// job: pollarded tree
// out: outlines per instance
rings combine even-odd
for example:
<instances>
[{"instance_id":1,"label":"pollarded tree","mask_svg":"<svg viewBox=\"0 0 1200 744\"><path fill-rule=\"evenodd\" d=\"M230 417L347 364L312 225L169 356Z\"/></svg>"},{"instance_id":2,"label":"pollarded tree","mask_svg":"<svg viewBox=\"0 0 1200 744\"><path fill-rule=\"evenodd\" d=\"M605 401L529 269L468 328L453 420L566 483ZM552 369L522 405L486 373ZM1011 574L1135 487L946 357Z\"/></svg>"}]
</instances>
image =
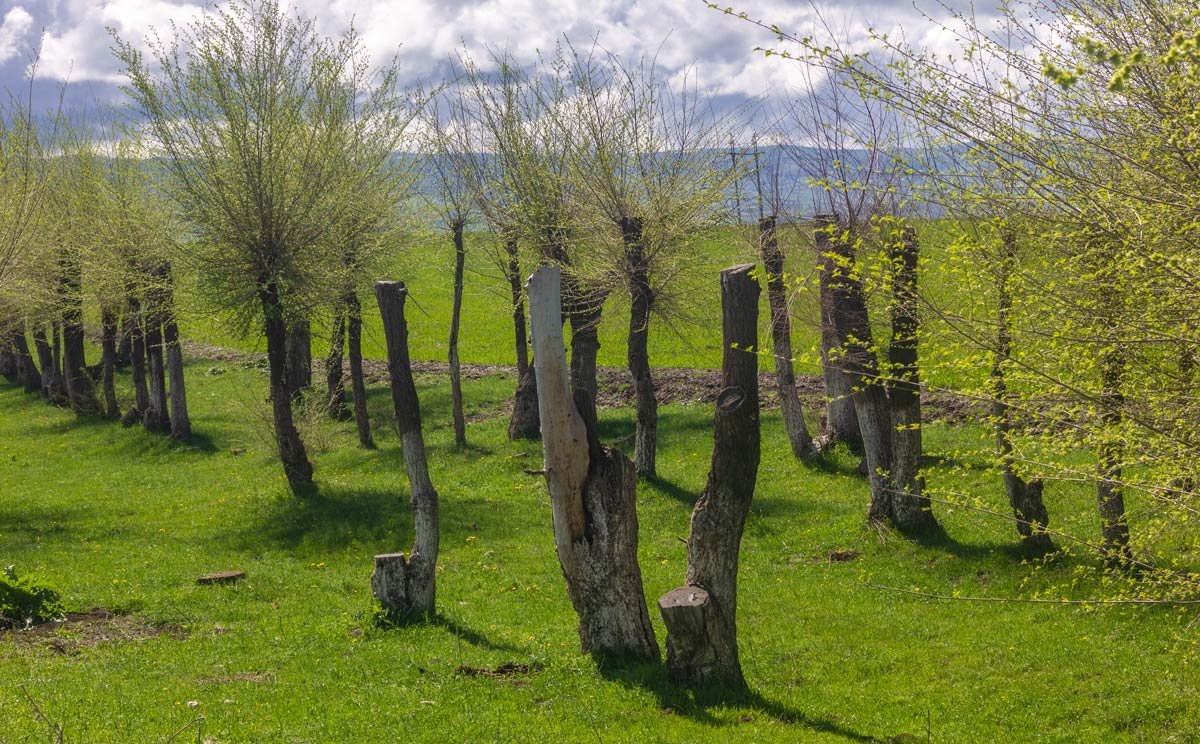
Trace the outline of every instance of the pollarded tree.
<instances>
[{"instance_id":1,"label":"pollarded tree","mask_svg":"<svg viewBox=\"0 0 1200 744\"><path fill-rule=\"evenodd\" d=\"M656 476L657 406L649 353L649 335L652 313L664 309L681 271L688 268L689 240L703 227L715 224L729 184L741 174L723 166L721 144L731 137L737 112L718 117L693 80L688 80L676 91L662 78L652 60L628 64L613 54L583 53L571 49L567 104L549 111L571 145L571 177L578 189L580 210L589 217L588 236L598 244L617 246L611 264L628 289L631 311L628 338L628 367L633 380L637 415L634 464L640 476Z\"/></svg>"},{"instance_id":2,"label":"pollarded tree","mask_svg":"<svg viewBox=\"0 0 1200 744\"><path fill-rule=\"evenodd\" d=\"M507 185L515 176L507 172L514 160L500 156L493 151L492 143L505 140L500 134L520 125L521 109L517 106L520 76L502 71L496 85L490 90L478 86L479 74L470 61L464 61L466 73L440 92L441 102L434 110L433 123L437 128L439 146L446 165L455 170L450 178L467 187L474 208L492 232L492 239L479 246L508 284L513 321L517 387L508 432L511 439L537 438L540 429L536 377L530 362L520 246L522 221L515 204L515 195Z\"/></svg>"},{"instance_id":3,"label":"pollarded tree","mask_svg":"<svg viewBox=\"0 0 1200 744\"><path fill-rule=\"evenodd\" d=\"M285 366L289 322L342 290L344 261L330 238L349 217L363 192L376 192L392 181L391 154L397 149L409 118L398 96L396 63L377 71L369 65L361 41L352 29L335 41L319 36L312 20L286 12L277 0L236 0L181 28L171 40L152 35L153 68L134 44L117 39L116 52L131 80L128 90L137 109L148 121L154 145L161 151L171 193L194 234L188 253L210 300L242 319L259 318L266 338L275 436L284 470L293 491L302 492L312 485L312 466L294 420Z\"/></svg>"},{"instance_id":4,"label":"pollarded tree","mask_svg":"<svg viewBox=\"0 0 1200 744\"><path fill-rule=\"evenodd\" d=\"M507 55L493 53L491 61L497 72L490 77L468 60L465 65L462 83L473 118L469 125L479 127L489 152L497 159L498 188L505 194L506 221L516 228L504 238L518 237L544 263L562 267L563 311L571 327L570 354L571 388L581 399L581 414L593 422L596 418L598 331L604 304L614 285L610 258L582 239L578 195L572 172L575 128L561 126L560 118L570 105L570 86L562 53L524 69Z\"/></svg>"},{"instance_id":5,"label":"pollarded tree","mask_svg":"<svg viewBox=\"0 0 1200 744\"><path fill-rule=\"evenodd\" d=\"M462 160L470 158L475 154L462 151L450 129L453 122L452 111L443 111L442 99L436 98L430 101L423 129L426 135L422 144L424 170L436 186L436 191L430 195L430 205L449 235L454 249L453 296L448 345L448 358L452 403L452 417L456 444L464 447L467 443L461 379L461 367L459 347L466 254L465 231L474 211L475 201L472 197L472 182L470 165ZM447 105L453 106L453 98Z\"/></svg>"}]
</instances>

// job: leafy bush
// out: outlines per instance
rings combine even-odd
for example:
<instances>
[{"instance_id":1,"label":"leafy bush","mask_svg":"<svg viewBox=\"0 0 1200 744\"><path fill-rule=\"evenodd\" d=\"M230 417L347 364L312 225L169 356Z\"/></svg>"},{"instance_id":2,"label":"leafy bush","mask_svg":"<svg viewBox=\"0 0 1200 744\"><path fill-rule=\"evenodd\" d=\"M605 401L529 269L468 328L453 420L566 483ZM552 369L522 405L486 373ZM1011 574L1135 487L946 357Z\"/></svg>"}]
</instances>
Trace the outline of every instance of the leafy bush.
<instances>
[{"instance_id":1,"label":"leafy bush","mask_svg":"<svg viewBox=\"0 0 1200 744\"><path fill-rule=\"evenodd\" d=\"M59 594L54 588L35 578L18 578L14 566L10 565L5 567L0 575L0 628L24 627L45 622L61 616L64 613Z\"/></svg>"}]
</instances>

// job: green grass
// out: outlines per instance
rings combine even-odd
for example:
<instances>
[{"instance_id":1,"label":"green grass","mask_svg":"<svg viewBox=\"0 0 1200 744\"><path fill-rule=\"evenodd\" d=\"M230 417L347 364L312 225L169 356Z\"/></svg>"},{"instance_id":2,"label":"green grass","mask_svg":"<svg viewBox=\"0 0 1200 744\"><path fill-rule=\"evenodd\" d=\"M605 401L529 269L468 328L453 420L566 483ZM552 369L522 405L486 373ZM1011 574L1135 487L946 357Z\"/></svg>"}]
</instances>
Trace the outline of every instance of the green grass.
<instances>
[{"instance_id":1,"label":"green grass","mask_svg":"<svg viewBox=\"0 0 1200 744\"><path fill-rule=\"evenodd\" d=\"M1068 584L1077 566L1070 561L1036 574L1015 553L1012 525L964 511L937 510L951 538L927 544L880 537L864 525L867 489L846 452L810 468L792 461L777 413L764 415L764 458L743 545L739 592L739 637L750 694L733 698L713 689L692 695L667 683L661 665L601 668L579 653L576 627L554 552L544 483L522 471L541 462L538 444L507 442L501 408L514 383L500 375L466 382L471 447L455 449L449 424L449 390L442 380L418 379L433 476L443 501L437 621L389 630L374 628L368 582L373 554L410 547L411 519L397 438L388 424L386 390L370 391L379 449L357 448L351 426L311 420L305 427L316 458L320 495L304 501L288 496L268 442L264 372L226 363L226 374L206 374L212 363L197 362L188 371L196 438L185 446L106 422L80 420L0 383L0 559L53 581L72 611L99 606L132 612L139 621L179 628L182 633L85 647L67 654L5 634L0 641L0 742L45 742L48 737L19 688L23 686L72 743L162 741L201 714L204 738L217 742L550 741L910 741L1187 742L1200 738L1200 700L1182 613L1160 609L1093 609L1012 603L938 602L875 588L869 584L978 596L1027 596L1041 584ZM661 412L660 482L639 484L640 552L648 602L682 582L689 511L706 475L711 444L711 409L668 405ZM1002 510L998 479L969 462L937 463L982 432L930 426L930 484L975 472L971 488ZM1085 535L1095 532L1088 490L1055 487L1049 499L1057 526ZM457 667L494 668L509 661L533 665L533 672L501 680L455 674ZM610 441L630 433L632 411L604 410L601 434ZM197 586L196 576L219 569L244 569L249 579L234 586ZM855 561L831 564L826 557L834 550L859 551ZM192 728L175 741L196 741Z\"/></svg>"},{"instance_id":2,"label":"green grass","mask_svg":"<svg viewBox=\"0 0 1200 744\"><path fill-rule=\"evenodd\" d=\"M739 229L722 229L694 241L679 273L668 288L662 314L652 319L650 345L653 366L715 369L721 366L719 272L728 266L757 261L749 226ZM447 360L449 323L453 293L453 251L448 239L424 238L397 252L385 277L404 280L411 291L408 318L412 335L411 350L414 360ZM465 363L514 365L513 334L508 285L483 248L487 236L468 234L460 355ZM796 370L809 375L820 375L819 334L815 278L815 255L808 230L780 229L780 240L786 251ZM980 353L947 328L934 311L925 312L926 333L923 349L925 378L931 385L954 388L977 387L984 382L987 366L963 360ZM955 310L975 299L961 297L960 278L946 262L947 226L937 222L924 223L922 288ZM265 340L256 328L247 338L231 334L227 323L185 296L181 299L184 334L191 338L250 351L265 351ZM620 287L608 299L599 332L601 366L625 367L630 303ZM375 300L365 291L362 295L364 319L364 355L379 359L385 356L383 335ZM764 286L760 315L760 340L769 349L770 318ZM890 319L880 307L873 318L878 339L886 344ZM773 356L764 353L759 360L762 370L773 370ZM313 353L325 354L327 342L317 341Z\"/></svg>"}]
</instances>

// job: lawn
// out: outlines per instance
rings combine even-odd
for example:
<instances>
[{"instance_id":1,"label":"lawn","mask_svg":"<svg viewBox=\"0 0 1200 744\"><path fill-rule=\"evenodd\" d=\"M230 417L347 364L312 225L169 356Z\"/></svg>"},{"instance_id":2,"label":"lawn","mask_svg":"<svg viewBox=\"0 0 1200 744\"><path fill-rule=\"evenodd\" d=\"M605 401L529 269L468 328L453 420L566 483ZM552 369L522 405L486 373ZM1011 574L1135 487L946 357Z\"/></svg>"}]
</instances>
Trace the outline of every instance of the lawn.
<instances>
[{"instance_id":1,"label":"lawn","mask_svg":"<svg viewBox=\"0 0 1200 744\"><path fill-rule=\"evenodd\" d=\"M107 422L80 420L0 382L0 557L56 584L73 612L99 607L125 614L108 634L67 628L52 636L0 635L0 742L45 742L49 735L25 695L75 743L180 741L244 742L507 741L939 741L1188 742L1200 738L1200 710L1187 613L1159 608L1129 609L932 600L879 587L968 596L1029 597L1042 585L1070 586L1082 556L1036 572L1015 552L1012 524L969 511L937 509L950 538L923 544L881 534L865 525L867 488L846 451L808 467L792 460L778 414L764 415L763 465L743 545L739 592L739 641L751 693L732 697L714 689L688 693L669 684L660 665L601 666L579 653L575 622L554 553L548 498L542 481L523 472L541 463L538 444L508 442L502 410L514 381L500 374L466 381L470 448L453 446L446 381L425 375L418 379L433 477L443 502L437 619L408 627L376 627L368 585L373 554L409 548L412 519L386 389L370 390L378 450L358 448L352 426L307 417L304 426L317 466L320 495L302 501L288 495L268 438L265 372L248 365L196 360L188 368L195 438L183 445ZM660 481L639 483L640 556L649 603L682 581L690 509L706 475L711 445L711 408L673 405L661 410ZM927 427L930 485L970 472L972 492L1003 511L999 478L964 455L985 433L969 425ZM1086 536L1095 533L1093 496L1086 487L1055 483L1047 498L1057 526ZM602 436L628 444L632 410L602 410ZM245 570L247 580L228 586L197 586L196 577L222 568ZM429 357L437 347L414 318L413 346ZM466 358L480 362L487 341L475 339ZM1086 576L1073 589L1079 597L1093 594ZM664 628L652 608L660 645Z\"/></svg>"}]
</instances>

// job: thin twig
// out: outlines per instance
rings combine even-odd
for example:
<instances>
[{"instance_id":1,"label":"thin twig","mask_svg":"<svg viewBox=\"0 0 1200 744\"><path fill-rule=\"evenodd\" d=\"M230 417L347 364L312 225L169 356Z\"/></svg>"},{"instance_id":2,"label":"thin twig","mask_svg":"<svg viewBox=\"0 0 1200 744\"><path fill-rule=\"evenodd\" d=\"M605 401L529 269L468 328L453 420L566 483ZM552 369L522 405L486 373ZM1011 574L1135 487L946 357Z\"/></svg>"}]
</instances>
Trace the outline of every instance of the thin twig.
<instances>
[{"instance_id":1,"label":"thin twig","mask_svg":"<svg viewBox=\"0 0 1200 744\"><path fill-rule=\"evenodd\" d=\"M64 740L64 730L63 726L53 723L48 717L40 708L25 685L20 685L19 688L25 696L35 714L36 718L48 726L54 738L55 744L63 744Z\"/></svg>"}]
</instances>

